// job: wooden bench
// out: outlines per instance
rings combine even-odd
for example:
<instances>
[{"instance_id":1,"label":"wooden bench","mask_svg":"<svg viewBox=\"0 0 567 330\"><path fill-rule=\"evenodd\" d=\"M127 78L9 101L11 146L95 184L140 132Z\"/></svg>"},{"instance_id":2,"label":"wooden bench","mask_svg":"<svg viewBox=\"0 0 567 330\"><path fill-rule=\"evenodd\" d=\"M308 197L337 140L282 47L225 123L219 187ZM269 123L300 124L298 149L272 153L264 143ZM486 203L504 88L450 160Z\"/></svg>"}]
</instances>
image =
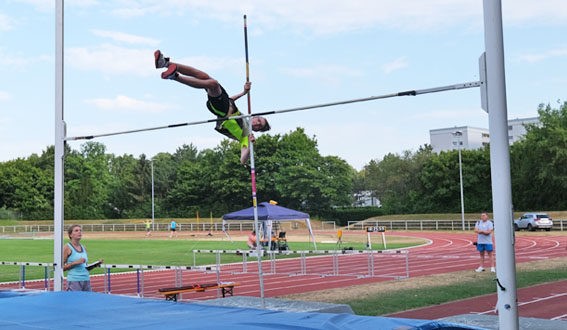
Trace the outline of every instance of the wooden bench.
<instances>
[{"instance_id":1,"label":"wooden bench","mask_svg":"<svg viewBox=\"0 0 567 330\"><path fill-rule=\"evenodd\" d=\"M223 298L228 294L233 297L233 291L234 287L240 285L239 283L231 282L224 282L226 283L201 284L185 286L178 287L164 288L158 289L157 293L165 296L166 301L177 301L179 294L193 292L203 292L210 289L221 289L222 294Z\"/></svg>"}]
</instances>

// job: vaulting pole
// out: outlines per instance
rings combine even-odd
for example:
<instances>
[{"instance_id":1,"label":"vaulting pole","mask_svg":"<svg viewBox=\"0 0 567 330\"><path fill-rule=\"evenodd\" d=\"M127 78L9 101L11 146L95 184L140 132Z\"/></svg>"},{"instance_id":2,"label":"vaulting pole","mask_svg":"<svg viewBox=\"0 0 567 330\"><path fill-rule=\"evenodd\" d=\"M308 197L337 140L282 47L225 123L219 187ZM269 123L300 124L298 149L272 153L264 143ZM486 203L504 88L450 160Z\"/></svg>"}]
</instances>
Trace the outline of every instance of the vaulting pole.
<instances>
[{"instance_id":1,"label":"vaulting pole","mask_svg":"<svg viewBox=\"0 0 567 330\"><path fill-rule=\"evenodd\" d=\"M257 203L254 156L253 142L249 141L249 147L251 167L252 193L254 216L254 225L256 236L256 247L258 262L258 270L262 302L262 306L265 308L263 275L262 270L262 255L261 257L262 248L260 238L257 204ZM246 68L246 82L249 82L249 62L248 51L247 28L247 24L246 15L244 15L244 32L245 46ZM248 108L248 114L251 115L251 105L250 90L247 94ZM247 124L249 128L249 133L252 133L251 117L248 117Z\"/></svg>"}]
</instances>

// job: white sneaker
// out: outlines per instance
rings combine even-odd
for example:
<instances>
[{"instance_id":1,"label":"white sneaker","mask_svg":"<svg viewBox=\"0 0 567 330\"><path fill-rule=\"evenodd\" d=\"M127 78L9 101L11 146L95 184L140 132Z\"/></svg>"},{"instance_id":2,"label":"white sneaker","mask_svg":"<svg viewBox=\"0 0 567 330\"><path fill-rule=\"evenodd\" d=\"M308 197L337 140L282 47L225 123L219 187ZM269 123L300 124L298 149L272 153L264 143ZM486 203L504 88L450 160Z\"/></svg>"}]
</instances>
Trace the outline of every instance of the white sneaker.
<instances>
[{"instance_id":1,"label":"white sneaker","mask_svg":"<svg viewBox=\"0 0 567 330\"><path fill-rule=\"evenodd\" d=\"M491 272L495 273L496 271L495 267L491 267Z\"/></svg>"},{"instance_id":2,"label":"white sneaker","mask_svg":"<svg viewBox=\"0 0 567 330\"><path fill-rule=\"evenodd\" d=\"M476 272L482 272L486 270L482 267L478 267L475 271Z\"/></svg>"},{"instance_id":3,"label":"white sneaker","mask_svg":"<svg viewBox=\"0 0 567 330\"><path fill-rule=\"evenodd\" d=\"M169 57L164 57L160 50L157 50L154 52L155 64L156 69L160 68L164 68L168 66L169 64Z\"/></svg>"},{"instance_id":4,"label":"white sneaker","mask_svg":"<svg viewBox=\"0 0 567 330\"><path fill-rule=\"evenodd\" d=\"M174 79L178 77L179 75L177 71L177 66L176 64L173 64L169 65L167 70L161 73L162 80L163 79Z\"/></svg>"}]
</instances>

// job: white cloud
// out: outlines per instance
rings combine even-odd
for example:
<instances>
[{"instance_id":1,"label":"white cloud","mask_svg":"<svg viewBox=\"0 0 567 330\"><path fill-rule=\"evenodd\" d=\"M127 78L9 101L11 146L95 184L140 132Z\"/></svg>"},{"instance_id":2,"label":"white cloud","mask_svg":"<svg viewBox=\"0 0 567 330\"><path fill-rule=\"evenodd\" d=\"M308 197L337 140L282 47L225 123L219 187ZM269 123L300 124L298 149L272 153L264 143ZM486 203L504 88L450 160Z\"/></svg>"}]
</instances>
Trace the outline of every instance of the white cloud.
<instances>
[{"instance_id":1,"label":"white cloud","mask_svg":"<svg viewBox=\"0 0 567 330\"><path fill-rule=\"evenodd\" d=\"M11 99L11 95L8 93L4 91L0 91L0 101L10 100Z\"/></svg>"},{"instance_id":2,"label":"white cloud","mask_svg":"<svg viewBox=\"0 0 567 330\"><path fill-rule=\"evenodd\" d=\"M97 6L101 4L101 2L97 0L65 0L65 5L69 5L79 7L86 7ZM48 0L50 1L52 0Z\"/></svg>"},{"instance_id":3,"label":"white cloud","mask_svg":"<svg viewBox=\"0 0 567 330\"><path fill-rule=\"evenodd\" d=\"M545 52L537 54L525 54L517 56L517 57L520 62L524 62L533 63L538 62L549 59L550 58L556 57L567 56L567 49L555 49L557 50L552 50Z\"/></svg>"},{"instance_id":4,"label":"white cloud","mask_svg":"<svg viewBox=\"0 0 567 330\"><path fill-rule=\"evenodd\" d=\"M41 11L47 11L51 10L55 8L55 1L45 0L13 0L13 2L15 2L30 5L36 8L36 10Z\"/></svg>"},{"instance_id":5,"label":"white cloud","mask_svg":"<svg viewBox=\"0 0 567 330\"><path fill-rule=\"evenodd\" d=\"M163 112L167 110L175 108L174 106L161 103L150 102L137 100L133 98L127 96L121 95L117 95L114 99L102 98L98 98L85 100L86 103L91 104L101 109L108 110L129 110L139 112L143 112L156 113Z\"/></svg>"},{"instance_id":6,"label":"white cloud","mask_svg":"<svg viewBox=\"0 0 567 330\"><path fill-rule=\"evenodd\" d=\"M95 71L99 71L108 74L134 74L138 76L148 76L155 73L153 54L153 49L131 49L108 44L104 44L97 47L89 48L79 47L66 49L66 59L71 66L78 70Z\"/></svg>"},{"instance_id":7,"label":"white cloud","mask_svg":"<svg viewBox=\"0 0 567 330\"><path fill-rule=\"evenodd\" d=\"M104 2L97 0L66 0L64 5L76 7L90 7L104 4L112 15L128 18L156 15L176 16L186 14L194 15L197 20L207 18L241 24L242 13L247 13L250 19L251 34L264 29L292 29L298 31L309 30L317 34L331 34L377 26L413 31L442 30L458 25L482 27L482 1L460 0L408 0L402 1L380 0L326 0L323 6L317 1L291 0L250 0L244 1L222 0L211 1L195 0L135 0ZM505 23L514 25L530 23L539 24L554 24L565 25L567 21L567 0L503 0L503 13ZM12 0L22 3L33 5L38 11L54 10L54 0Z\"/></svg>"},{"instance_id":8,"label":"white cloud","mask_svg":"<svg viewBox=\"0 0 567 330\"><path fill-rule=\"evenodd\" d=\"M389 153L395 153L410 149L416 148L422 143L423 139L421 135L426 134L417 130L399 130L394 126L386 124L372 123L360 123L344 122L339 124L312 124L305 128L307 136L315 135L318 142L318 146L321 154L325 156L330 155L335 155L345 160L356 169L360 170L372 159L380 159L385 155Z\"/></svg>"},{"instance_id":9,"label":"white cloud","mask_svg":"<svg viewBox=\"0 0 567 330\"><path fill-rule=\"evenodd\" d=\"M567 18L567 2L563 0L542 0L538 1L528 0L503 0L503 14L505 23L508 22L515 24L534 23L540 25L545 25L556 24L565 25Z\"/></svg>"},{"instance_id":10,"label":"white cloud","mask_svg":"<svg viewBox=\"0 0 567 330\"><path fill-rule=\"evenodd\" d=\"M405 68L409 66L407 59L407 57L403 56L404 57L400 57L389 63L382 65L382 71L386 73L387 74L389 74L395 71Z\"/></svg>"},{"instance_id":11,"label":"white cloud","mask_svg":"<svg viewBox=\"0 0 567 330\"><path fill-rule=\"evenodd\" d=\"M338 66L328 65L330 66L321 65L316 66L304 67L286 67L279 69L282 73L293 77L304 78L308 78L329 84L334 85L338 84L341 80L341 78L346 76L351 77L356 77L363 76L362 72L357 70L353 70L349 68Z\"/></svg>"},{"instance_id":12,"label":"white cloud","mask_svg":"<svg viewBox=\"0 0 567 330\"><path fill-rule=\"evenodd\" d=\"M377 26L413 31L442 30L457 25L481 27L483 23L482 17L483 13L482 1L460 0L408 0L402 1L380 0L326 0L323 6L319 1L289 0L274 0L270 1L260 0L237 1L227 0L208 1L198 0L135 0L119 3L118 7L112 10L112 14L127 18L158 14L176 16L182 14L192 14L198 19L209 18L241 25L242 13L248 14L252 34L260 30L289 29L300 31L309 30L317 34L331 34ZM503 15L506 24L544 23L565 25L567 18L567 0L503 0Z\"/></svg>"},{"instance_id":13,"label":"white cloud","mask_svg":"<svg viewBox=\"0 0 567 330\"><path fill-rule=\"evenodd\" d=\"M37 59L28 58L19 56L15 56L8 54L4 54L0 48L0 69L4 69L17 70L26 69L29 65L31 63Z\"/></svg>"},{"instance_id":14,"label":"white cloud","mask_svg":"<svg viewBox=\"0 0 567 330\"><path fill-rule=\"evenodd\" d=\"M130 4L131 6L127 8L118 8L111 11L111 14L120 17L127 18L138 17L153 14L164 10L168 7L166 3L162 6L157 5L145 7L141 6L134 7L136 4Z\"/></svg>"},{"instance_id":15,"label":"white cloud","mask_svg":"<svg viewBox=\"0 0 567 330\"><path fill-rule=\"evenodd\" d=\"M105 74L132 74L143 77L157 74L154 65L153 53L155 49L134 49L117 46L109 44L103 44L98 46L89 48L83 47L70 48L66 50L66 59L72 67L79 70L94 71L99 71ZM185 57L174 60L179 63L186 63L199 68L206 72L210 72L220 70L235 70L235 68L239 68L244 60L241 58L215 57Z\"/></svg>"},{"instance_id":16,"label":"white cloud","mask_svg":"<svg viewBox=\"0 0 567 330\"><path fill-rule=\"evenodd\" d=\"M14 20L10 17L6 15L0 13L0 31L4 31L11 30L13 27Z\"/></svg>"},{"instance_id":17,"label":"white cloud","mask_svg":"<svg viewBox=\"0 0 567 330\"><path fill-rule=\"evenodd\" d=\"M246 60L242 57L237 58L223 57L214 57L196 56L194 57L186 57L175 59L175 62L188 64L206 72L213 72L217 71L226 70L238 72L241 72L242 63Z\"/></svg>"},{"instance_id":18,"label":"white cloud","mask_svg":"<svg viewBox=\"0 0 567 330\"><path fill-rule=\"evenodd\" d=\"M549 56L542 54L523 54L525 55L520 55L518 56L518 60L521 62L526 62L533 63L541 61L548 58Z\"/></svg>"},{"instance_id":19,"label":"white cloud","mask_svg":"<svg viewBox=\"0 0 567 330\"><path fill-rule=\"evenodd\" d=\"M432 111L418 114L408 117L411 119L417 120L426 119L453 119L472 118L476 118L480 115L485 113L481 109L479 104L479 109L458 109L444 110Z\"/></svg>"},{"instance_id":20,"label":"white cloud","mask_svg":"<svg viewBox=\"0 0 567 330\"><path fill-rule=\"evenodd\" d=\"M104 38L109 38L113 40L118 42L122 42L130 44L139 44L148 45L154 47L159 45L160 41L153 39L120 32L94 29L90 31L95 35Z\"/></svg>"},{"instance_id":21,"label":"white cloud","mask_svg":"<svg viewBox=\"0 0 567 330\"><path fill-rule=\"evenodd\" d=\"M55 9L55 0L11 0L14 2L30 5L34 7L38 11L47 12ZM101 3L97 0L64 0L64 7L70 6L79 7L89 7L98 5Z\"/></svg>"},{"instance_id":22,"label":"white cloud","mask_svg":"<svg viewBox=\"0 0 567 330\"><path fill-rule=\"evenodd\" d=\"M365 0L326 0L323 7L320 2L299 0L278 0L272 1L252 0L246 1L158 0L147 0L135 2L129 1L127 7L115 9L111 13L125 18L152 14L175 15L182 13L192 13L197 17L207 17L222 21L235 22L241 22L242 13L247 13L254 22L254 28L276 29L289 28L300 30L308 29L318 34L327 34L338 33L378 25L383 25L412 30L426 27L430 28L440 23L444 26L462 21L466 18L474 17L478 18L481 14L481 4L467 0L432 0L428 1L416 0L407 0L402 2Z\"/></svg>"}]
</instances>

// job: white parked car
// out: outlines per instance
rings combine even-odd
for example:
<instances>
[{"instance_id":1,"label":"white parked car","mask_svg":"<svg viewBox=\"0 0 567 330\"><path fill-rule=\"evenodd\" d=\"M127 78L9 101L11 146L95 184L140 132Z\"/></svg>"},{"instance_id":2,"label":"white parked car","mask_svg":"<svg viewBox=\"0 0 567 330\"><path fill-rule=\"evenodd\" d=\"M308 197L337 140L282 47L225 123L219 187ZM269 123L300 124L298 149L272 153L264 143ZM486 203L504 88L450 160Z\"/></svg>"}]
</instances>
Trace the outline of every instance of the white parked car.
<instances>
[{"instance_id":1,"label":"white parked car","mask_svg":"<svg viewBox=\"0 0 567 330\"><path fill-rule=\"evenodd\" d=\"M518 219L514 220L514 229L517 231L521 229L526 229L530 231L533 231L537 229L544 229L549 232L552 229L553 223L552 219L548 215L544 213L526 213Z\"/></svg>"}]
</instances>

